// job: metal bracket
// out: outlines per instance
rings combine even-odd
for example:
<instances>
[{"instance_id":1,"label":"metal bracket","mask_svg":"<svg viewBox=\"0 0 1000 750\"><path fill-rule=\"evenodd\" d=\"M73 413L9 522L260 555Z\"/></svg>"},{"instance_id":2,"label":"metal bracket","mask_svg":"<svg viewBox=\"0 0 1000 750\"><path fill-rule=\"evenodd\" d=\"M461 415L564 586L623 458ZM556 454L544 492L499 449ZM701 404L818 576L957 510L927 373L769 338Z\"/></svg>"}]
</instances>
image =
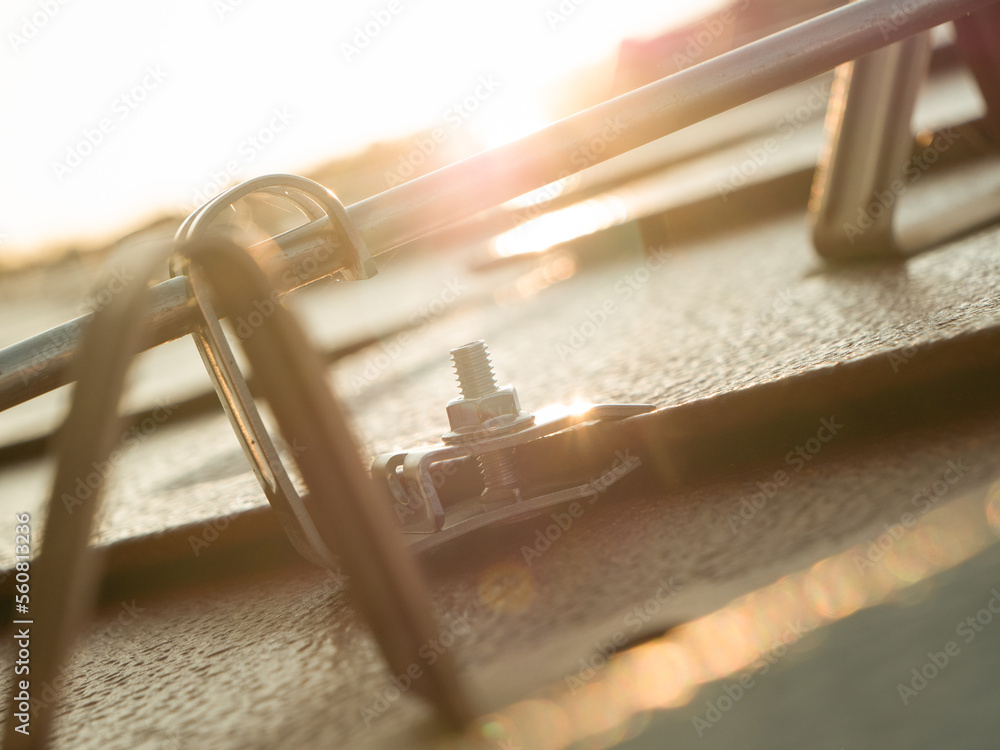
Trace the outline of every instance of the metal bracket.
<instances>
[{"instance_id":1,"label":"metal bracket","mask_svg":"<svg viewBox=\"0 0 1000 750\"><path fill-rule=\"evenodd\" d=\"M343 274L350 280L369 279L378 273L377 266L360 234L351 220L343 204L332 191L317 182L297 175L275 174L251 179L227 190L201 206L189 215L178 230L175 238L177 242L189 240L201 235L221 212L243 198L256 193L279 195L293 201L313 222L326 217L335 231L340 231L347 243L351 262Z\"/></svg>"},{"instance_id":2,"label":"metal bracket","mask_svg":"<svg viewBox=\"0 0 1000 750\"><path fill-rule=\"evenodd\" d=\"M193 272L189 277L190 288L201 319L193 338L222 404L254 473L267 499L296 550L312 563L336 570L336 559L324 541L303 498L297 492L265 427L247 383L242 374L199 274Z\"/></svg>"},{"instance_id":3,"label":"metal bracket","mask_svg":"<svg viewBox=\"0 0 1000 750\"><path fill-rule=\"evenodd\" d=\"M410 546L418 551L433 547L480 528L501 521L508 521L532 515L547 507L592 495L597 491L594 483L586 483L534 496L527 492L523 501L485 511L478 496L466 499L445 509L437 492L442 478L447 476L449 462L495 451L508 449L588 423L617 420L653 411L653 405L601 404L542 420L520 431L461 444L440 444L408 451L382 454L372 464L372 478L387 488L395 500L394 509L404 531L410 540ZM623 470L616 466L601 479L601 487L609 486L634 468L630 466Z\"/></svg>"},{"instance_id":4,"label":"metal bracket","mask_svg":"<svg viewBox=\"0 0 1000 750\"><path fill-rule=\"evenodd\" d=\"M915 177L908 168L914 141L911 121L920 87L927 75L932 49L930 32L925 32L875 51L838 67L827 114L825 140L813 182L809 210L814 247L821 256L833 260L904 256L937 244L994 220L998 213L995 195L958 206L898 231L894 221L899 200ZM976 70L980 87L986 94L995 94L1000 75L985 68ZM998 13L995 6L975 12L965 23L979 19L997 26ZM960 50L971 43L961 35L957 43Z\"/></svg>"},{"instance_id":5,"label":"metal bracket","mask_svg":"<svg viewBox=\"0 0 1000 750\"><path fill-rule=\"evenodd\" d=\"M896 254L901 251L892 228L896 198L912 146L911 119L918 92L929 65L931 49L930 34L923 33L884 48L838 67L826 121L826 140L817 168L810 211L815 249L825 258L841 260Z\"/></svg>"},{"instance_id":6,"label":"metal bracket","mask_svg":"<svg viewBox=\"0 0 1000 750\"><path fill-rule=\"evenodd\" d=\"M176 255L171 261L171 274L186 274L198 319L193 338L221 402L255 475L291 542L298 552L313 563L330 568L336 568L336 560L315 523L306 500L297 492L265 427L247 383L240 370L204 283L198 273L192 273L185 257ZM314 221L322 214L328 217L334 229L342 232L352 251L353 265L345 275L352 279L369 278L377 273L377 267L340 201L333 193L319 183L294 175L270 175L249 180L226 191L200 207L186 218L176 234L177 243L188 242L206 233L211 223L225 208L254 193L276 194L289 198Z\"/></svg>"}]
</instances>

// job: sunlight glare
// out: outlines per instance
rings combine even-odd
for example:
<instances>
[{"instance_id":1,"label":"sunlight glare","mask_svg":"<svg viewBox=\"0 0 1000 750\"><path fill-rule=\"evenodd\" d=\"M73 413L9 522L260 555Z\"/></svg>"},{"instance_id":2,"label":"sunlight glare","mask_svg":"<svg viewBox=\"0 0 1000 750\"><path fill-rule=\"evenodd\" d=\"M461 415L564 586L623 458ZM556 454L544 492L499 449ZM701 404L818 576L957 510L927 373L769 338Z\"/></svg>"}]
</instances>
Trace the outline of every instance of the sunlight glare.
<instances>
[{"instance_id":1,"label":"sunlight glare","mask_svg":"<svg viewBox=\"0 0 1000 750\"><path fill-rule=\"evenodd\" d=\"M294 0L280 5L179 0L173 3L137 4L121 0L96 0L85 5L58 3L56 13L21 46L3 46L9 74L0 78L0 93L10 114L0 122L0 147L6 175L0 197L7 209L0 225L0 261L26 256L56 242L81 247L107 241L159 216L182 216L227 187L267 172L308 172L331 158L358 153L374 142L392 139L404 142L426 127L443 127L451 140L443 145L441 155L460 157L470 141L489 147L531 132L549 121L545 94L582 66L612 60L621 39L652 36L710 8L678 2L571 5L573 13L556 23L550 18L560 1L515 0L502 6L481 6L456 0L398 0L388 14L386 0L323 4ZM21 29L39 11L37 0L15 0L7 9L10 31ZM477 91L482 105L466 106ZM53 165L74 163L68 172Z\"/></svg>"}]
</instances>

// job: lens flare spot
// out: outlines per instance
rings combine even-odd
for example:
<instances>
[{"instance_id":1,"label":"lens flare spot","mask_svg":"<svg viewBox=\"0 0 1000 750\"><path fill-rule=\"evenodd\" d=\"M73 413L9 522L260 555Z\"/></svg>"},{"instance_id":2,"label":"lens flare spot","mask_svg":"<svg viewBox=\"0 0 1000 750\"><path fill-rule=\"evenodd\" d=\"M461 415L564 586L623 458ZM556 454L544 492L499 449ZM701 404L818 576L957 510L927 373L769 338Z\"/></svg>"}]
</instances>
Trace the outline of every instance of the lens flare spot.
<instances>
[{"instance_id":1,"label":"lens flare spot","mask_svg":"<svg viewBox=\"0 0 1000 750\"><path fill-rule=\"evenodd\" d=\"M525 566L508 562L495 565L487 569L481 577L478 588L479 599L488 607L494 611L504 613L514 613L522 611L530 605L536 594L534 578Z\"/></svg>"}]
</instances>

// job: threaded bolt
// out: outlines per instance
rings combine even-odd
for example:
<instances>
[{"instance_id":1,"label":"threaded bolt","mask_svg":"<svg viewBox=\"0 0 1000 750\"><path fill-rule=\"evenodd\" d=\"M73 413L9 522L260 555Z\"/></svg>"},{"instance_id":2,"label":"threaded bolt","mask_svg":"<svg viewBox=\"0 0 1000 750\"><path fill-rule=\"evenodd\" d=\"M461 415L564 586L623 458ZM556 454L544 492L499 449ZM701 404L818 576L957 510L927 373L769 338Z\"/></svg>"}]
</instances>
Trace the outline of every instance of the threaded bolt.
<instances>
[{"instance_id":1,"label":"threaded bolt","mask_svg":"<svg viewBox=\"0 0 1000 750\"><path fill-rule=\"evenodd\" d=\"M513 447L503 450L493 451L483 454L478 457L480 468L484 479L485 491L502 488L513 488L517 486L518 479Z\"/></svg>"},{"instance_id":2,"label":"threaded bolt","mask_svg":"<svg viewBox=\"0 0 1000 750\"><path fill-rule=\"evenodd\" d=\"M497 384L491 363L488 350L484 341L478 340L451 350L452 359L463 398L474 399L495 392L497 388Z\"/></svg>"},{"instance_id":3,"label":"threaded bolt","mask_svg":"<svg viewBox=\"0 0 1000 750\"><path fill-rule=\"evenodd\" d=\"M484 341L478 340L450 350L462 397L466 399L475 399L497 391L498 387L487 347ZM483 497L484 504L494 499L502 504L518 500L517 486L519 482L513 448L487 452L477 457L484 484Z\"/></svg>"}]
</instances>

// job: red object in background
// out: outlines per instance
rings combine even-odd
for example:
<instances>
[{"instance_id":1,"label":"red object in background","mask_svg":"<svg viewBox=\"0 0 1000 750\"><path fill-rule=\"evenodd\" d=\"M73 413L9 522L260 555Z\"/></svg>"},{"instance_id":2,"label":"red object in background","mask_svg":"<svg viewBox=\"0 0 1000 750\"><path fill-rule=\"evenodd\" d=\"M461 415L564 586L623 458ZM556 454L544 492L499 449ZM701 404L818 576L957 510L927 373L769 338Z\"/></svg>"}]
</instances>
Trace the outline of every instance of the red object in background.
<instances>
[{"instance_id":1,"label":"red object in background","mask_svg":"<svg viewBox=\"0 0 1000 750\"><path fill-rule=\"evenodd\" d=\"M974 75L987 105L987 114L985 120L995 144L1000 145L1000 4L995 4L982 10L956 19L954 23L957 34L957 46L959 53Z\"/></svg>"},{"instance_id":2,"label":"red object in background","mask_svg":"<svg viewBox=\"0 0 1000 750\"><path fill-rule=\"evenodd\" d=\"M722 8L686 25L651 39L624 41L620 47L612 87L613 96L642 86L712 58L843 4L826 0L800 0L791 11L786 4L775 2L758 2L750 0L734 0Z\"/></svg>"}]
</instances>

